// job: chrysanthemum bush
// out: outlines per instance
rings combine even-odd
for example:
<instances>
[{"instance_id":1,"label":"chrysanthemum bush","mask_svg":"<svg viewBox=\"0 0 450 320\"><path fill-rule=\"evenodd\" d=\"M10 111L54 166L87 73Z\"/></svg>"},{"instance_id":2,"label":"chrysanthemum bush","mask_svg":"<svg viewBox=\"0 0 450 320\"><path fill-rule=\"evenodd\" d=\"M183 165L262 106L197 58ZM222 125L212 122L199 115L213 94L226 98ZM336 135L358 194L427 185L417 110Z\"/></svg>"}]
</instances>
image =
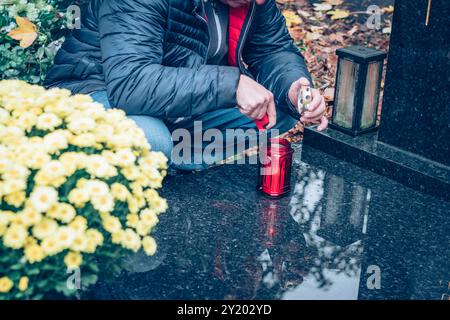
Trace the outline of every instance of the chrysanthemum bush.
<instances>
[{"instance_id":1,"label":"chrysanthemum bush","mask_svg":"<svg viewBox=\"0 0 450 320\"><path fill-rule=\"evenodd\" d=\"M68 19L67 9L69 5L87 2L84 0L0 0L0 79L10 79L12 78L24 80L30 83L40 83L44 80L45 76L53 61L54 57L64 38L68 31L67 24ZM28 38L28 43L25 45L10 36L10 32L18 29L17 16L27 20L30 30L23 30L23 37Z\"/></svg>"},{"instance_id":2,"label":"chrysanthemum bush","mask_svg":"<svg viewBox=\"0 0 450 320\"><path fill-rule=\"evenodd\" d=\"M81 268L81 285L86 286L96 282L99 271L120 268L120 257L132 251L144 250L146 254L153 255L158 247L150 233L158 222L158 215L167 210L167 203L156 191L161 185L166 172L167 160L162 153L152 152L141 129L119 109L108 110L85 95L71 95L69 91L58 89L45 90L41 87L14 80L0 81L0 299L43 298L56 291L69 296L75 293L67 284L67 268Z\"/></svg>"}]
</instances>

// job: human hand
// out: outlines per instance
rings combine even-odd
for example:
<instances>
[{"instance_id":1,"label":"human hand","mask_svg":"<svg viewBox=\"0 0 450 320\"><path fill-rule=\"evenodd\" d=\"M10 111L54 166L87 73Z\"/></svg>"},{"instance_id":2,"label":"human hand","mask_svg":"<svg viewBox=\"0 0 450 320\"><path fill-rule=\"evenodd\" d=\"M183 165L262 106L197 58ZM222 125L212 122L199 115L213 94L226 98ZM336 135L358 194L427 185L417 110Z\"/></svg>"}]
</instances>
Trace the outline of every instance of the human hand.
<instances>
[{"instance_id":1,"label":"human hand","mask_svg":"<svg viewBox=\"0 0 450 320\"><path fill-rule=\"evenodd\" d=\"M249 77L241 74L236 96L237 104L241 113L254 120L260 120L267 114L269 122L265 129L270 129L276 125L276 111L274 97L272 93L264 87Z\"/></svg>"},{"instance_id":2,"label":"human hand","mask_svg":"<svg viewBox=\"0 0 450 320\"><path fill-rule=\"evenodd\" d=\"M320 122L318 127L318 131L324 131L328 126L328 120L325 115L326 111L326 105L324 97L321 95L319 90L315 89L311 89L312 99L311 103L307 107L306 111L302 114L300 120L306 125L312 123ZM303 77L296 81L292 84L288 94L291 102L298 110L298 96L300 92L301 86L310 86L309 80Z\"/></svg>"}]
</instances>

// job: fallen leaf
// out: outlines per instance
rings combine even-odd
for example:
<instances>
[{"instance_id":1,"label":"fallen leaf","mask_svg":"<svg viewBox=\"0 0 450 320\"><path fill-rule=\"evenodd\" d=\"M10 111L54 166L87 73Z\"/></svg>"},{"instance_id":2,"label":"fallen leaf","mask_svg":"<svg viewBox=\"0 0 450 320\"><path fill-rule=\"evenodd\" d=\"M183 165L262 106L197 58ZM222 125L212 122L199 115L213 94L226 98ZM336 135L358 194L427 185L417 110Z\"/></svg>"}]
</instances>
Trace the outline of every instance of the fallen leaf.
<instances>
[{"instance_id":1,"label":"fallen leaf","mask_svg":"<svg viewBox=\"0 0 450 320\"><path fill-rule=\"evenodd\" d=\"M319 11L327 11L332 9L332 5L328 3L323 3L319 4L314 4L314 10Z\"/></svg>"},{"instance_id":2,"label":"fallen leaf","mask_svg":"<svg viewBox=\"0 0 450 320\"><path fill-rule=\"evenodd\" d=\"M342 5L344 1L342 0L324 0L326 3L337 6L340 5Z\"/></svg>"},{"instance_id":3,"label":"fallen leaf","mask_svg":"<svg viewBox=\"0 0 450 320\"><path fill-rule=\"evenodd\" d=\"M306 40L313 41L311 40L316 40L322 37L322 34L318 32L307 32L306 36Z\"/></svg>"},{"instance_id":4,"label":"fallen leaf","mask_svg":"<svg viewBox=\"0 0 450 320\"><path fill-rule=\"evenodd\" d=\"M334 20L343 19L347 18L350 14L350 12L346 10L335 9L337 10L332 10L327 12L328 15L331 15L331 19Z\"/></svg>"},{"instance_id":5,"label":"fallen leaf","mask_svg":"<svg viewBox=\"0 0 450 320\"><path fill-rule=\"evenodd\" d=\"M297 10L297 13L306 18L308 18L312 15L308 12L303 10L298 9L300 10Z\"/></svg>"},{"instance_id":6,"label":"fallen leaf","mask_svg":"<svg viewBox=\"0 0 450 320\"><path fill-rule=\"evenodd\" d=\"M338 32L330 34L329 39L330 41L334 42L338 42L344 45L344 34L341 32Z\"/></svg>"},{"instance_id":7,"label":"fallen leaf","mask_svg":"<svg viewBox=\"0 0 450 320\"><path fill-rule=\"evenodd\" d=\"M283 16L285 17L288 28L301 24L303 22L302 20L294 11L290 10L283 10Z\"/></svg>"},{"instance_id":8,"label":"fallen leaf","mask_svg":"<svg viewBox=\"0 0 450 320\"><path fill-rule=\"evenodd\" d=\"M18 26L17 28L9 32L8 36L16 40L20 41L20 47L24 48L24 49L29 47L33 44L37 37L37 29L36 25L31 22L27 19L22 17L17 16L15 19Z\"/></svg>"},{"instance_id":9,"label":"fallen leaf","mask_svg":"<svg viewBox=\"0 0 450 320\"><path fill-rule=\"evenodd\" d=\"M348 32L347 30L347 35L350 36L351 36L356 32L359 30L358 25L354 25Z\"/></svg>"},{"instance_id":10,"label":"fallen leaf","mask_svg":"<svg viewBox=\"0 0 450 320\"><path fill-rule=\"evenodd\" d=\"M304 38L305 34L304 30L301 27L297 26L295 27L289 28L289 32L291 36L296 42L301 40Z\"/></svg>"},{"instance_id":11,"label":"fallen leaf","mask_svg":"<svg viewBox=\"0 0 450 320\"><path fill-rule=\"evenodd\" d=\"M323 26L310 26L311 31L316 32L323 32L324 28Z\"/></svg>"},{"instance_id":12,"label":"fallen leaf","mask_svg":"<svg viewBox=\"0 0 450 320\"><path fill-rule=\"evenodd\" d=\"M388 6L383 8L382 7L382 12L386 14L390 14L394 12L394 7L391 5Z\"/></svg>"}]
</instances>

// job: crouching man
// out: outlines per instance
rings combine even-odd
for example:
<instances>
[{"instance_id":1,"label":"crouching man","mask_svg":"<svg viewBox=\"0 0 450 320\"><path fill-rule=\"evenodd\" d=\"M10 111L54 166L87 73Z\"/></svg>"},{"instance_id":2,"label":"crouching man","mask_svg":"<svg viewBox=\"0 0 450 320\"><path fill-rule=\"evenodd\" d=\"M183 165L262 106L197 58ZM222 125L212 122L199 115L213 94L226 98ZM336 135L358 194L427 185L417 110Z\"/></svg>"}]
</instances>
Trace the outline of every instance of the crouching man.
<instances>
[{"instance_id":1,"label":"crouching man","mask_svg":"<svg viewBox=\"0 0 450 320\"><path fill-rule=\"evenodd\" d=\"M172 132L181 128L193 133L199 128L196 124L201 123L201 130L216 129L223 132L228 129L256 129L258 123L262 122L266 129L277 129L282 133L292 128L299 117L297 113L297 96L301 84L307 84L311 80L303 58L294 44L286 28L285 21L274 0L92 0L81 10L81 28L72 32L58 53L45 82L46 87L61 87L69 89L74 93L90 94L96 101L104 104L106 108L117 107L123 109L144 131L154 151L163 151L170 159L174 149ZM313 88L313 100L308 111L301 117L304 122L321 121L319 129L327 127L324 98ZM190 170L204 167L204 163L185 162L178 168ZM193 146L200 153L205 143L200 142L200 146Z\"/></svg>"}]
</instances>

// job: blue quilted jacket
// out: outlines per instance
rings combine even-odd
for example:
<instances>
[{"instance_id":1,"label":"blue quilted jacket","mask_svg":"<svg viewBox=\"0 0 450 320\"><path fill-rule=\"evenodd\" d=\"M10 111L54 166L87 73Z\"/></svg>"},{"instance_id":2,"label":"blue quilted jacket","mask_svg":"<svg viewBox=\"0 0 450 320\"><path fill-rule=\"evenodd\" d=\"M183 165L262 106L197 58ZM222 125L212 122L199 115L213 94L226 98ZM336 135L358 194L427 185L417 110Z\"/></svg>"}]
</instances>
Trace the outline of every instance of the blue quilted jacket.
<instances>
[{"instance_id":1,"label":"blue quilted jacket","mask_svg":"<svg viewBox=\"0 0 450 320\"><path fill-rule=\"evenodd\" d=\"M106 89L112 105L122 108L129 114L142 114L167 119L194 116L220 108L236 107L236 90L241 72L249 75L273 92L279 108L292 109L287 100L287 92L292 82L303 76L310 78L303 58L294 44L285 25L285 20L276 5L275 0L267 0L264 5L258 5L254 2L239 9L230 8L229 45L230 49L228 66L205 65L209 41L207 22L201 0L91 0L81 11L81 28L73 31L63 44L45 81L47 87L65 87L76 93L88 93Z\"/></svg>"}]
</instances>

